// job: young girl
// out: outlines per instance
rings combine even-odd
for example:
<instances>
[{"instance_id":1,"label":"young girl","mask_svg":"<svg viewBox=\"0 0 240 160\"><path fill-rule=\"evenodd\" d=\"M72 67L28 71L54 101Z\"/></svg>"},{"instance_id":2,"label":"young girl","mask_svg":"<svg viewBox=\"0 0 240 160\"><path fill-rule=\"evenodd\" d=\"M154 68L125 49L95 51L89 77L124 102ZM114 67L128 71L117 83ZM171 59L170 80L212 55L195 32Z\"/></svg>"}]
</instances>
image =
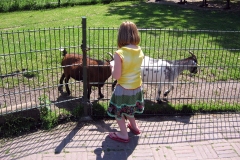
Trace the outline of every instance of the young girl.
<instances>
[{"instance_id":1,"label":"young girl","mask_svg":"<svg viewBox=\"0 0 240 160\"><path fill-rule=\"evenodd\" d=\"M117 132L110 132L109 137L114 140L122 142L129 142L127 127L136 135L140 134L139 128L135 121L134 114L137 113L143 113L144 107L143 93L142 89L141 70L141 65L144 55L141 49L138 45L140 41L137 26L132 22L126 21L121 24L118 33L118 49L114 55L114 60L111 64L112 70L112 77L118 81L117 85L110 100L110 103L107 111L108 115L115 118L121 131ZM125 116L129 121L129 122L126 128L125 121Z\"/></svg>"}]
</instances>

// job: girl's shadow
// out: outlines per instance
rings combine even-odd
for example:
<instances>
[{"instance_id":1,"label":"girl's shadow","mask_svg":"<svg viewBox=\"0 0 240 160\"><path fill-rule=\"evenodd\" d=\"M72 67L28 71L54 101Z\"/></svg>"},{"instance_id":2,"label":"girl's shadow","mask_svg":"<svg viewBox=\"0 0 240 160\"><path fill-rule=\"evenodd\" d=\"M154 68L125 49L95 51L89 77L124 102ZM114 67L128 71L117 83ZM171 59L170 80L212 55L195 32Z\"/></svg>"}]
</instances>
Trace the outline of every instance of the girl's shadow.
<instances>
[{"instance_id":1,"label":"girl's shadow","mask_svg":"<svg viewBox=\"0 0 240 160\"><path fill-rule=\"evenodd\" d=\"M105 140L102 143L102 148L96 148L94 151L94 152L96 155L96 160L108 160L112 159L123 160L129 159L128 158L133 152L138 144L139 138L139 136L136 136L131 133L129 133L130 142L126 143L123 143L115 141L109 138L109 136L106 136Z\"/></svg>"}]
</instances>

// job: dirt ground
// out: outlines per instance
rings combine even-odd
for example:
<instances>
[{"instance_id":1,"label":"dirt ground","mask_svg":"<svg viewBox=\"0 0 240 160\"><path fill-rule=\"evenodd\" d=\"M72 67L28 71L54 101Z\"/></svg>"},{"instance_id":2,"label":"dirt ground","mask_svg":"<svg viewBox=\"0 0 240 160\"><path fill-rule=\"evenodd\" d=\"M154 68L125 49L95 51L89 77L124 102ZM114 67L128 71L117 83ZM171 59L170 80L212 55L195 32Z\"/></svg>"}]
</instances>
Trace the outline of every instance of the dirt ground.
<instances>
[{"instance_id":1,"label":"dirt ground","mask_svg":"<svg viewBox=\"0 0 240 160\"><path fill-rule=\"evenodd\" d=\"M236 81L229 81L207 82L195 77L186 77L186 75L180 75L178 79L175 82L174 86L175 86L174 90L170 92L167 98L168 102L174 104L189 104L193 103L197 101L214 102L218 101L222 102L233 103L240 103L240 83ZM52 103L52 107L57 108L64 108L70 111L76 107L82 102L83 90L83 83L71 80L72 84L70 85L71 95L72 96L68 96L65 91L65 86L63 93L58 92L58 88L50 86L48 89L35 90L26 86L21 86L11 89L6 89L0 88L0 93L4 93L4 96L0 97L1 107L1 112L12 112L16 110L24 110L30 108L34 108L38 106L40 102L39 99L45 93L53 104ZM110 78L108 84L105 84L101 91L105 97L99 101L98 96L98 90L94 86L91 96L91 102L102 101L107 101L111 96L112 92L111 83L112 79ZM144 96L145 100L152 103L156 103L155 99L156 97L157 89L156 85L144 84L143 86L144 92ZM162 89L162 94L167 88L166 84ZM163 96L161 94L161 99ZM5 106L2 105L5 104Z\"/></svg>"}]
</instances>

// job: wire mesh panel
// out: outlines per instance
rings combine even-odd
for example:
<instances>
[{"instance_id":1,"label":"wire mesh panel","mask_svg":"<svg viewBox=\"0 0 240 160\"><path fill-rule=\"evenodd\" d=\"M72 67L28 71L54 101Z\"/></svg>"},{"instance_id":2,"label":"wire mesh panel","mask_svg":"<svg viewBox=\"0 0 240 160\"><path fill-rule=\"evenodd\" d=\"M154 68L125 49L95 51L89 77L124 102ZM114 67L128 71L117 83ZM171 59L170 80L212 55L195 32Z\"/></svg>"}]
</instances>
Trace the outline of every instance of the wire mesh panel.
<instances>
[{"instance_id":1,"label":"wire mesh panel","mask_svg":"<svg viewBox=\"0 0 240 160\"><path fill-rule=\"evenodd\" d=\"M140 44L146 57L151 59L142 64L142 78L145 79L143 86L146 105L152 105L156 108L163 110L175 107L174 113L179 110L183 110L187 111L189 107L199 112L210 111L235 111L239 106L240 98L239 85L239 79L240 75L239 68L239 31L223 31L201 30L184 30L162 29L139 29L141 40ZM114 53L117 48L117 28L89 28L89 45L92 50L90 54L98 53L99 58L103 59L108 52ZM111 98L111 87L112 79L110 78L104 89L108 98ZM150 75L144 75L143 69L148 69L150 70L146 73ZM154 111L149 110L144 113L154 113ZM96 100L96 96L93 94L92 100ZM161 100L158 105L156 100ZM195 60L190 57L195 56ZM159 76L155 79L153 76ZM159 87L161 84L161 90Z\"/></svg>"},{"instance_id":2,"label":"wire mesh panel","mask_svg":"<svg viewBox=\"0 0 240 160\"><path fill-rule=\"evenodd\" d=\"M105 61L109 61L113 60L112 56L117 47L116 41L117 37L116 38L118 30L115 28L89 28L88 39L88 43L90 50L88 53L90 57L93 57L100 60ZM109 100L110 97L112 93L112 86L113 80L111 76L105 81L105 85L101 89L104 96L105 97L101 100ZM93 88L93 91L91 95L91 101L94 101L99 98L98 92L97 88ZM101 73L104 75L107 74L105 70L105 73ZM108 67L105 65L103 65L103 67ZM98 83L97 80L96 82L92 82L94 83ZM111 68L108 65L109 69Z\"/></svg>"},{"instance_id":3,"label":"wire mesh panel","mask_svg":"<svg viewBox=\"0 0 240 160\"><path fill-rule=\"evenodd\" d=\"M175 82L177 87L175 91L174 91L177 95L170 94L169 99L181 99L181 95L183 95L183 99L189 97L190 99L201 100L211 100L209 99L220 100L227 99L233 102L239 102L239 92L235 92L234 88L229 94L224 87L223 89L223 84L227 84L228 87L237 88L239 77L239 39L235 36L240 34L237 32L205 31L182 30L144 30L141 32L142 44L145 50L145 55L157 59L167 60L172 63L177 60L184 60L190 56L189 51L192 51L196 55L198 64L198 73L193 77L189 77L189 71L179 74L178 78ZM181 68L181 64L175 68L177 69ZM227 42L231 42L228 45ZM181 88L182 85L185 88ZM151 98L150 96L146 98Z\"/></svg>"},{"instance_id":4,"label":"wire mesh panel","mask_svg":"<svg viewBox=\"0 0 240 160\"><path fill-rule=\"evenodd\" d=\"M210 111L234 111L239 110L240 98L240 63L239 58L240 48L239 31L185 30L161 29L139 29L141 40L140 45L145 55L145 60L148 59L142 66L142 70L149 71L142 74L143 79L145 75L143 86L146 109L144 113L149 114L155 113L156 109L160 115L162 110L170 110L173 114L178 112L182 109L188 110L190 106L198 112ZM0 32L0 62L1 66L0 71L0 100L1 106L0 111L2 115L20 110L26 110L30 108L36 108L40 106L42 101L48 99L49 104L53 109L61 111L63 109L71 110L80 104L83 93L83 87L81 81L70 78L68 83L71 93L69 96L66 91L65 83L62 84L63 91L59 92L60 79L66 66L61 66L62 54L58 49L62 47L66 49L67 54L71 53L82 54L81 47L82 40L81 37L81 27L68 27L64 28L53 28L34 30L27 30L15 32ZM95 76L99 75L101 66L109 68L108 63L112 58L109 53L113 54L117 49L117 38L118 28L87 28L87 44L90 49L87 53L88 57L105 62L92 67L99 67ZM113 78L109 76L101 90L104 97L99 97L99 91L97 87L92 87L92 92L90 95L90 102L95 102L107 106L112 93L112 88ZM99 80L95 80L92 84L104 83ZM104 71L100 73L103 75L108 71ZM189 58L195 55L195 59ZM161 90L158 88L161 83ZM174 106L176 110L171 110Z\"/></svg>"},{"instance_id":5,"label":"wire mesh panel","mask_svg":"<svg viewBox=\"0 0 240 160\"><path fill-rule=\"evenodd\" d=\"M59 99L62 100L58 90L59 81L62 74L62 65L61 67L62 53L58 50L62 47L67 47L68 51L80 53L81 48L80 47L81 42L80 39L81 31L80 27L67 27L65 28L53 28L34 30L27 30L15 32L0 32L1 36L0 43L0 62L1 66L0 71L0 93L1 115L22 110L26 110L32 108L36 108L40 106L41 102L47 99L50 100L52 108L57 110L56 106L61 108ZM74 90L80 92L80 88L75 87L72 89L73 97L70 99L74 100L75 93ZM70 87L74 83L75 85L75 81L70 81ZM79 94L75 97L79 98ZM66 102L68 99L64 99Z\"/></svg>"}]
</instances>

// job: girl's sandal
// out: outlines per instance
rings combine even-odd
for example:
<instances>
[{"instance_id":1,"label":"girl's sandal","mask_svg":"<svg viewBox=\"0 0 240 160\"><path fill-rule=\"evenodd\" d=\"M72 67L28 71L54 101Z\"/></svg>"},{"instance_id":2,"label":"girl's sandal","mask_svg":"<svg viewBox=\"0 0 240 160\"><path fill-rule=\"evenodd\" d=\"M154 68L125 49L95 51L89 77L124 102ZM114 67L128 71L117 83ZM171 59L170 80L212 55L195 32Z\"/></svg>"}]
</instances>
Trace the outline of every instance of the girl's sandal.
<instances>
[{"instance_id":1,"label":"girl's sandal","mask_svg":"<svg viewBox=\"0 0 240 160\"><path fill-rule=\"evenodd\" d=\"M124 139L117 136L116 132L110 132L109 135L110 138L114 140L120 142L127 143L131 140L128 138L129 139Z\"/></svg>"},{"instance_id":2,"label":"girl's sandal","mask_svg":"<svg viewBox=\"0 0 240 160\"><path fill-rule=\"evenodd\" d=\"M142 133L138 130L134 130L131 125L130 122L127 126L131 131L132 132L136 135L140 135L138 134Z\"/></svg>"}]
</instances>

